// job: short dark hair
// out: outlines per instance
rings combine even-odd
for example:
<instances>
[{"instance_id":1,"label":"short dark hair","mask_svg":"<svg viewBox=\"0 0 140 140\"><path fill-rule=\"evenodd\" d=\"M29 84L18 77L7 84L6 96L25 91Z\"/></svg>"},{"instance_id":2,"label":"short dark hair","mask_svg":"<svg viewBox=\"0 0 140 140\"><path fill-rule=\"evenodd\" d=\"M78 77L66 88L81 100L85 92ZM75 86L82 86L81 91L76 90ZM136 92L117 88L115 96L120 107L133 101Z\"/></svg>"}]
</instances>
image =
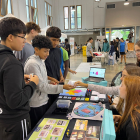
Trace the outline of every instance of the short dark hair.
<instances>
[{"instance_id":1,"label":"short dark hair","mask_svg":"<svg viewBox=\"0 0 140 140\"><path fill-rule=\"evenodd\" d=\"M33 29L39 33L41 32L40 26L33 22L30 22L26 23L27 34L29 34L32 29Z\"/></svg>"},{"instance_id":2,"label":"short dark hair","mask_svg":"<svg viewBox=\"0 0 140 140\"><path fill-rule=\"evenodd\" d=\"M88 41L93 40L93 38L91 37L89 37Z\"/></svg>"},{"instance_id":3,"label":"short dark hair","mask_svg":"<svg viewBox=\"0 0 140 140\"><path fill-rule=\"evenodd\" d=\"M32 46L35 48L36 47L40 49L44 48L49 49L53 48L52 47L52 44L50 39L47 37L42 35L39 35L35 36L35 37L32 41Z\"/></svg>"},{"instance_id":4,"label":"short dark hair","mask_svg":"<svg viewBox=\"0 0 140 140\"><path fill-rule=\"evenodd\" d=\"M114 45L114 42L112 41L109 42L111 43L109 44Z\"/></svg>"},{"instance_id":5,"label":"short dark hair","mask_svg":"<svg viewBox=\"0 0 140 140\"><path fill-rule=\"evenodd\" d=\"M24 23L19 19L12 17L7 17L1 20L0 21L0 34L1 40L5 41L6 39L10 34L15 35L19 34L21 33L26 34L26 27Z\"/></svg>"},{"instance_id":6,"label":"short dark hair","mask_svg":"<svg viewBox=\"0 0 140 140\"><path fill-rule=\"evenodd\" d=\"M61 37L61 30L57 27L53 26L49 28L48 28L46 32L46 36L50 37L59 38Z\"/></svg>"},{"instance_id":7,"label":"short dark hair","mask_svg":"<svg viewBox=\"0 0 140 140\"><path fill-rule=\"evenodd\" d=\"M68 39L66 37L65 42L68 42Z\"/></svg>"},{"instance_id":8,"label":"short dark hair","mask_svg":"<svg viewBox=\"0 0 140 140\"><path fill-rule=\"evenodd\" d=\"M104 39L106 43L108 42L107 39Z\"/></svg>"}]
</instances>

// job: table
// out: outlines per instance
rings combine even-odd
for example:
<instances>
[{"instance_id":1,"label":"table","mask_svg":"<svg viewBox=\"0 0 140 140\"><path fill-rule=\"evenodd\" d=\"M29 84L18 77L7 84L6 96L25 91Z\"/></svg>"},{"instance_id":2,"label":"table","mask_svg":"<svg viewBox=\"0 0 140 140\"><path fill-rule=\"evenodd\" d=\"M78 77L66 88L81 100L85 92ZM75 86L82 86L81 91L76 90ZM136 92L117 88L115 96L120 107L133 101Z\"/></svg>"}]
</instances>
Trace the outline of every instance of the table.
<instances>
[{"instance_id":1,"label":"table","mask_svg":"<svg viewBox=\"0 0 140 140\"><path fill-rule=\"evenodd\" d=\"M97 61L101 62L101 59L104 58L104 62L105 62L105 58L104 53L100 52L93 52L94 55L94 53L103 54L100 56L95 56L96 59L97 57ZM94 61L94 58L93 59Z\"/></svg>"},{"instance_id":2,"label":"table","mask_svg":"<svg viewBox=\"0 0 140 140\"><path fill-rule=\"evenodd\" d=\"M79 63L81 64L77 67L76 72L89 72L90 71L90 67L96 67L101 68L101 62L97 62L89 63L90 62L86 63L82 62L83 63Z\"/></svg>"},{"instance_id":3,"label":"table","mask_svg":"<svg viewBox=\"0 0 140 140\"><path fill-rule=\"evenodd\" d=\"M31 135L34 131L37 126L41 123L44 118L48 118L63 119L67 119L66 115L55 115L51 113L55 110L56 106L57 107L56 103L58 99L56 99L56 100L49 109L39 122L37 124L27 137L25 140L28 140ZM70 130L70 134L71 133L75 125L75 123L77 119L72 119L72 121L71 119L67 128L68 129ZM101 123L101 121L88 120L88 124L95 126L101 126L102 121ZM69 112L72 112L73 108L75 104L75 102L87 102L85 101L72 101L72 102L69 108ZM109 109L109 104L107 96L104 102L107 109ZM69 140L66 135L64 135L63 140ZM88 101L91 102L93 101ZM66 100L65 98L64 100Z\"/></svg>"}]
</instances>

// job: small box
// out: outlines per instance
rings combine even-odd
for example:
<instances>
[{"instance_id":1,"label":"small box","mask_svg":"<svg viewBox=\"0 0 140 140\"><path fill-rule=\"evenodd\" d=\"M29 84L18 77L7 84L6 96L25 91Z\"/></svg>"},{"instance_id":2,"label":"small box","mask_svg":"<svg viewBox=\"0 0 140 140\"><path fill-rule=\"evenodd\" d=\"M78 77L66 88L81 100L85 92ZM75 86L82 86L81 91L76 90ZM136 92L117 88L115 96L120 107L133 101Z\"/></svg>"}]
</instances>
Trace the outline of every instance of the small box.
<instances>
[{"instance_id":1,"label":"small box","mask_svg":"<svg viewBox=\"0 0 140 140\"><path fill-rule=\"evenodd\" d=\"M69 100L58 100L57 103L57 108L69 108L71 101Z\"/></svg>"},{"instance_id":2,"label":"small box","mask_svg":"<svg viewBox=\"0 0 140 140\"><path fill-rule=\"evenodd\" d=\"M89 101L89 98L85 98L85 101Z\"/></svg>"}]
</instances>

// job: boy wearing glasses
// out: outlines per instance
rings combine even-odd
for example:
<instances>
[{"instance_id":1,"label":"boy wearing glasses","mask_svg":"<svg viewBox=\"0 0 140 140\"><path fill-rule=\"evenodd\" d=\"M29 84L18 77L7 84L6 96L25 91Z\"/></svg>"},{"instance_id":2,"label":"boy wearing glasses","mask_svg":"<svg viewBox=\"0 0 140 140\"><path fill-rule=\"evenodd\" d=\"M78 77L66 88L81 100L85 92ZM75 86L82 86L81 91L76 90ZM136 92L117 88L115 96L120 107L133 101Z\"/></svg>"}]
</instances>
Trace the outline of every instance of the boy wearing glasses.
<instances>
[{"instance_id":1,"label":"boy wearing glasses","mask_svg":"<svg viewBox=\"0 0 140 140\"><path fill-rule=\"evenodd\" d=\"M36 85L38 85L39 81L38 77L35 74L34 76L24 75L24 70L22 65L15 57L13 53L13 51L20 51L22 50L24 45L25 45L25 39L24 39L26 32L26 28L23 22L20 20L16 18L10 17L9 17L2 19L0 22L0 35L1 39L0 50L0 139L3 140L23 140L27 135L30 132L31 128L29 112L30 109L28 101L32 97L33 93L36 88ZM29 80L30 77L30 82Z\"/></svg>"},{"instance_id":2,"label":"boy wearing glasses","mask_svg":"<svg viewBox=\"0 0 140 140\"><path fill-rule=\"evenodd\" d=\"M34 49L32 45L32 41L36 35L38 35L41 31L39 25L35 24L37 23L32 22L28 22L27 24L26 22L26 31L27 31L26 35L25 39L26 37L26 42L24 47L23 47L22 51L18 51L14 52L14 53L16 57L23 65L24 67L24 64L28 57L29 57L34 54Z\"/></svg>"}]
</instances>

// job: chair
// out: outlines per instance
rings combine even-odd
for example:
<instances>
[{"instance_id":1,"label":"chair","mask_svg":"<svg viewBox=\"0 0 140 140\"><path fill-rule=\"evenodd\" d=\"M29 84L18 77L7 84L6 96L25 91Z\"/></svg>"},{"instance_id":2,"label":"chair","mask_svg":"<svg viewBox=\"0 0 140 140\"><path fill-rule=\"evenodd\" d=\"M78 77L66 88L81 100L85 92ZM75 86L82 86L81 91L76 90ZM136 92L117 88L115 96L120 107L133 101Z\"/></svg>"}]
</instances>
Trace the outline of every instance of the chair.
<instances>
[{"instance_id":1,"label":"chair","mask_svg":"<svg viewBox=\"0 0 140 140\"><path fill-rule=\"evenodd\" d=\"M132 58L136 57L134 50L134 43L127 43L127 47L128 53L127 51L126 57L131 58L129 57L134 57Z\"/></svg>"}]
</instances>

